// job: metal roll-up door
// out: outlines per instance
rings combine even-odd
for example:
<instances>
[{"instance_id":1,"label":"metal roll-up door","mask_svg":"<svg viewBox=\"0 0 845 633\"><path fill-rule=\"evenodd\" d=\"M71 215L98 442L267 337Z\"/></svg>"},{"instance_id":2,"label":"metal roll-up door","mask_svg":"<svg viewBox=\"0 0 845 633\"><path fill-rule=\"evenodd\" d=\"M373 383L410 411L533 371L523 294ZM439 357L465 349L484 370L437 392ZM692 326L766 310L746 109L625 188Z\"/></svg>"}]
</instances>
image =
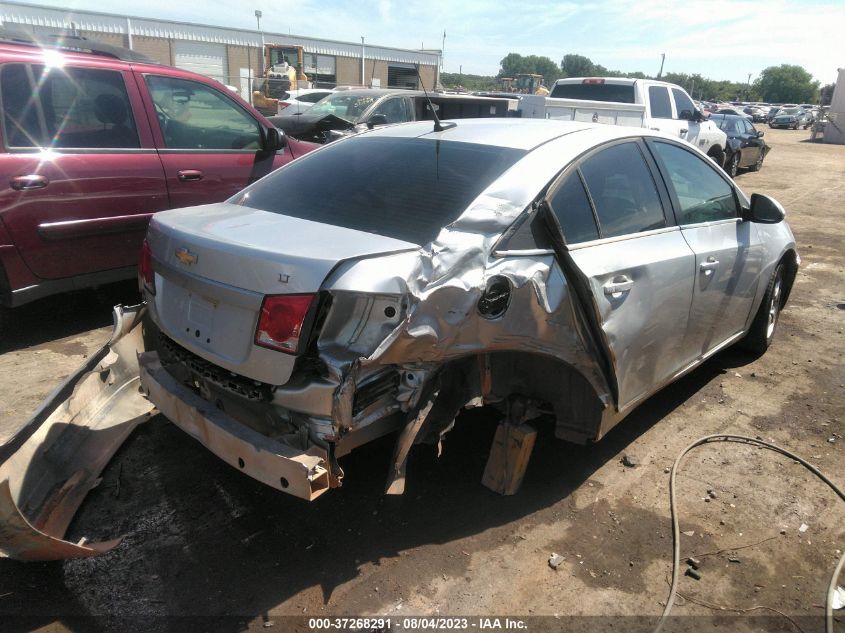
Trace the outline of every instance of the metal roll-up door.
<instances>
[{"instance_id":1,"label":"metal roll-up door","mask_svg":"<svg viewBox=\"0 0 845 633\"><path fill-rule=\"evenodd\" d=\"M388 87L394 88L419 88L416 66L413 64L390 62L388 65Z\"/></svg>"},{"instance_id":2,"label":"metal roll-up door","mask_svg":"<svg viewBox=\"0 0 845 633\"><path fill-rule=\"evenodd\" d=\"M174 46L175 67L208 76L224 84L229 84L233 83L228 76L226 45L203 42L175 41Z\"/></svg>"}]
</instances>

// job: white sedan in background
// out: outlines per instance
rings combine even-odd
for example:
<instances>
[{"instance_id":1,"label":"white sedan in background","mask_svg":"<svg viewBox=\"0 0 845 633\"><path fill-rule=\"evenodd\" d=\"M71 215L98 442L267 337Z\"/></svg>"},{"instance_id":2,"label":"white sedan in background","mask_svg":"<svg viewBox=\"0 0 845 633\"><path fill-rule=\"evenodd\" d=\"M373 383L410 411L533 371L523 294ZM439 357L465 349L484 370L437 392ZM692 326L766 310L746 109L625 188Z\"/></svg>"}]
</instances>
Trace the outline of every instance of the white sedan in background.
<instances>
[{"instance_id":1,"label":"white sedan in background","mask_svg":"<svg viewBox=\"0 0 845 633\"><path fill-rule=\"evenodd\" d=\"M301 89L288 92L288 97L283 99L279 99L278 106L278 114L285 113L291 113L295 114L307 111L316 103L332 93L332 90L326 89Z\"/></svg>"}]
</instances>

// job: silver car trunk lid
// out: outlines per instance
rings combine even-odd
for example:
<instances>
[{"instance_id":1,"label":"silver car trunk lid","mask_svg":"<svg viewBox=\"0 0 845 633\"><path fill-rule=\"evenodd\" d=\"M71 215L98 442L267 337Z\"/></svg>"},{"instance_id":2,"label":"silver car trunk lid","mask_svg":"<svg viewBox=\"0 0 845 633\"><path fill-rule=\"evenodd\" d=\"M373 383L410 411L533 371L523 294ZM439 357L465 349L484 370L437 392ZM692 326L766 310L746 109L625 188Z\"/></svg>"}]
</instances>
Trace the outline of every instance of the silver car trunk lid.
<instances>
[{"instance_id":1,"label":"silver car trunk lid","mask_svg":"<svg viewBox=\"0 0 845 633\"><path fill-rule=\"evenodd\" d=\"M255 345L254 336L264 295L316 293L328 274L340 261L418 248L415 244L382 236L225 203L164 212L153 216L148 235L156 272L156 296L150 312L163 333L191 352L218 366L254 380L279 385L288 382L295 356Z\"/></svg>"}]
</instances>

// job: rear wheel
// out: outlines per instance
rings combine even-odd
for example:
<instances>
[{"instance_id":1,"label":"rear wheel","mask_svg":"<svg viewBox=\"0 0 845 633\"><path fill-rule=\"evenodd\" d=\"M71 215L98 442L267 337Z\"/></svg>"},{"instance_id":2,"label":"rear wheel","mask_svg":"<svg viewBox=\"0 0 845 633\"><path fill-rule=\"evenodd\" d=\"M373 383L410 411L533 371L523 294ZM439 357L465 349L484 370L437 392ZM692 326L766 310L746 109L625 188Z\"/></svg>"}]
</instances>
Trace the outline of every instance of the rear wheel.
<instances>
[{"instance_id":1,"label":"rear wheel","mask_svg":"<svg viewBox=\"0 0 845 633\"><path fill-rule=\"evenodd\" d=\"M782 305L783 295L784 265L779 263L774 272L757 313L747 334L742 342L742 347L760 355L765 352L771 344L776 330Z\"/></svg>"},{"instance_id":2,"label":"rear wheel","mask_svg":"<svg viewBox=\"0 0 845 633\"><path fill-rule=\"evenodd\" d=\"M737 176L739 168L740 157L739 152L734 152L729 159L726 169L727 173L733 178Z\"/></svg>"}]
</instances>

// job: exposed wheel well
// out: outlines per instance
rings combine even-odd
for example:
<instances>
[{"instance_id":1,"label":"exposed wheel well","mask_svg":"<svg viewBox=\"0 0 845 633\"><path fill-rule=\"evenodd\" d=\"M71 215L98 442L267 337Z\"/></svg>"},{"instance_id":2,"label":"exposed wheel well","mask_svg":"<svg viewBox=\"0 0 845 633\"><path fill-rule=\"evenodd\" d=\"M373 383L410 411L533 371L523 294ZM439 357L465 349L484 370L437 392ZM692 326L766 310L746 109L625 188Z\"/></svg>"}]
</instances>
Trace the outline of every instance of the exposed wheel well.
<instances>
[{"instance_id":1,"label":"exposed wheel well","mask_svg":"<svg viewBox=\"0 0 845 633\"><path fill-rule=\"evenodd\" d=\"M527 398L535 407L553 414L556 420L555 433L558 438L579 443L595 438L599 431L604 405L589 381L575 367L554 357L524 352L503 351L465 358L450 362L441 369L439 392L422 435L433 435L450 427L455 417L466 404L480 397L488 404L505 403L509 398L517 396Z\"/></svg>"},{"instance_id":2,"label":"exposed wheel well","mask_svg":"<svg viewBox=\"0 0 845 633\"><path fill-rule=\"evenodd\" d=\"M796 251L789 249L782 257L779 263L784 264L784 288L782 292L781 308L785 306L788 299L798 271L798 257Z\"/></svg>"}]
</instances>

